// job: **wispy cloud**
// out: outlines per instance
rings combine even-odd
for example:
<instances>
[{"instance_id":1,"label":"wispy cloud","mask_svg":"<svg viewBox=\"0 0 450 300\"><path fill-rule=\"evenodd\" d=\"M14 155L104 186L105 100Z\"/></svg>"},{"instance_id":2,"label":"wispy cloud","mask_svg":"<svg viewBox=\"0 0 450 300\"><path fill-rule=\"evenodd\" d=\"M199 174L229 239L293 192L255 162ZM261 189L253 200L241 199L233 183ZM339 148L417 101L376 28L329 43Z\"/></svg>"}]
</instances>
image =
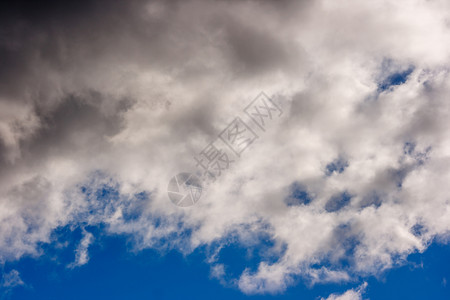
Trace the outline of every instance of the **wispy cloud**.
<instances>
[{"instance_id":1,"label":"wispy cloud","mask_svg":"<svg viewBox=\"0 0 450 300\"><path fill-rule=\"evenodd\" d=\"M89 256L88 249L90 245L93 241L94 239L93 234L83 229L83 237L80 242L76 250L75 251L75 261L71 263L66 267L71 268L73 268L81 266L85 264L89 261Z\"/></svg>"},{"instance_id":2,"label":"wispy cloud","mask_svg":"<svg viewBox=\"0 0 450 300\"><path fill-rule=\"evenodd\" d=\"M320 298L323 300L361 300L363 299L363 295L367 286L367 282L365 282L357 288L355 289L351 289L347 291L342 294L332 294L325 299L326 298Z\"/></svg>"},{"instance_id":3,"label":"wispy cloud","mask_svg":"<svg viewBox=\"0 0 450 300\"><path fill-rule=\"evenodd\" d=\"M13 269L8 272L1 274L0 289L0 299L8 299L11 294L12 292L13 294L14 289L21 286L26 286L25 282L21 279L19 271Z\"/></svg>"},{"instance_id":4,"label":"wispy cloud","mask_svg":"<svg viewBox=\"0 0 450 300\"><path fill-rule=\"evenodd\" d=\"M2 275L1 286L5 288L15 288L13 287L24 285L24 283L21 278L20 275L20 274L17 270L13 269L7 273L5 273Z\"/></svg>"}]
</instances>

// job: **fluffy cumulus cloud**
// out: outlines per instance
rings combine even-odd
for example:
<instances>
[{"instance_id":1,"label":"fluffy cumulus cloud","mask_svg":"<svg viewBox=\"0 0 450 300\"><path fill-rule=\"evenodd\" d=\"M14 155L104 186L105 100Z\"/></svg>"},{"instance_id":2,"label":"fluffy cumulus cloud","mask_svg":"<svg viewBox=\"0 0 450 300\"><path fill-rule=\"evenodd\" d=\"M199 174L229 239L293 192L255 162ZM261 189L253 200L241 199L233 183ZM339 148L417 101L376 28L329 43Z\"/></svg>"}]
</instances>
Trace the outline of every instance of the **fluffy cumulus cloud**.
<instances>
[{"instance_id":1,"label":"fluffy cumulus cloud","mask_svg":"<svg viewBox=\"0 0 450 300\"><path fill-rule=\"evenodd\" d=\"M343 282L378 273L402 263L411 252L424 251L433 239L448 240L450 227L450 198L447 191L450 178L450 3L446 0L383 1L331 0L309 1L131 1L117 2L97 0L62 4L56 0L37 4L18 1L0 9L0 261L16 260L25 255L42 255L41 244L50 243L53 230L66 226L104 226L109 233L128 235L136 248L177 249L185 254L203 246L215 278L238 287L245 293L278 293L300 280L310 283ZM284 112L263 130L253 127L259 138L231 164L230 168L205 189L198 204L184 209L171 204L166 191L170 178L180 172L195 169L195 158L238 115L263 90ZM220 257L221 249L232 242L250 249L265 249L256 268L249 267L232 277ZM73 267L87 263L89 245L95 238L85 231ZM328 299L361 299L356 290Z\"/></svg>"}]
</instances>

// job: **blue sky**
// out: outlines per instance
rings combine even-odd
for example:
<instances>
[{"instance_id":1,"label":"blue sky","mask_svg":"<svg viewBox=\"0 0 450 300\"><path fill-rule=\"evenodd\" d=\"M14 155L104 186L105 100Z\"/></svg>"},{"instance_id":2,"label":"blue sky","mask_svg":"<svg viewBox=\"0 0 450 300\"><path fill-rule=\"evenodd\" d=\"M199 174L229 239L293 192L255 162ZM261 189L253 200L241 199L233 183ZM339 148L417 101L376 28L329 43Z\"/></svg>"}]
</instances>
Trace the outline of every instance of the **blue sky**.
<instances>
[{"instance_id":1,"label":"blue sky","mask_svg":"<svg viewBox=\"0 0 450 300\"><path fill-rule=\"evenodd\" d=\"M175 250L162 255L154 250L146 250L139 252L130 251L130 244L125 237L105 235L100 228L87 228L99 238L90 248L90 263L74 269L68 269L67 265L74 259L73 246L81 234L79 229L72 231L66 228L60 231L61 238L70 242L66 249L56 249L55 245L48 245L44 247L46 253L38 259L25 257L16 262L7 262L2 272L7 273L13 269L18 271L24 284L7 291L3 290L3 299L164 299L310 299L325 298L332 293L342 293L351 288L356 288L362 280L368 282L368 287L364 294L365 299L450 299L450 287L444 283L450 278L450 247L437 242L432 244L427 251L410 255L404 265L385 272L376 277L371 276L352 283L342 284L320 284L308 288L299 278L296 285L289 288L284 294L247 296L235 287L222 285L210 276L210 267L205 261L205 250L199 249L185 257ZM236 271L245 266L251 266L254 262L246 258L245 251L236 247L230 247L223 254L223 262Z\"/></svg>"}]
</instances>

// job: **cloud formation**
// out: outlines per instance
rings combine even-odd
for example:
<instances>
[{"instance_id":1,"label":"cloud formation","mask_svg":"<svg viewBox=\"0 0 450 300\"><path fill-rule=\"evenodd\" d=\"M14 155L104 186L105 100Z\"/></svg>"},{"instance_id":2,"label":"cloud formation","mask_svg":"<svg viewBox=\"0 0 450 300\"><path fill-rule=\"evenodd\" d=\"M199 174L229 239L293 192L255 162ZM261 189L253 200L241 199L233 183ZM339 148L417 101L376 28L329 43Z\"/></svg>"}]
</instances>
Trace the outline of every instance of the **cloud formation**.
<instances>
[{"instance_id":1,"label":"cloud formation","mask_svg":"<svg viewBox=\"0 0 450 300\"><path fill-rule=\"evenodd\" d=\"M83 233L83 237L80 242L75 252L75 261L67 266L70 268L74 268L85 264L89 261L89 257L88 250L89 246L93 241L93 234L84 230Z\"/></svg>"},{"instance_id":2,"label":"cloud formation","mask_svg":"<svg viewBox=\"0 0 450 300\"><path fill-rule=\"evenodd\" d=\"M20 287L21 286L25 286L26 288L26 284L23 281L20 276L20 274L17 270L13 269L8 272L3 272L0 283L0 290L2 294L0 297L0 299L7 299L11 294L14 288Z\"/></svg>"},{"instance_id":3,"label":"cloud formation","mask_svg":"<svg viewBox=\"0 0 450 300\"><path fill-rule=\"evenodd\" d=\"M355 0L335 1L129 1L121 3L97 0L64 5L52 0L39 5L20 1L0 11L0 174L0 261L13 260L26 255L40 255L39 244L51 242L50 235L58 227L105 224L108 232L130 235L138 248L177 249L185 253L205 245L216 278L225 276L226 267L221 268L220 250L231 238L246 246L258 245L264 235L273 241L269 256L263 256L257 269L248 268L232 281L245 293L281 292L300 278L308 283L349 281L356 276L374 275L402 263L411 252L423 251L435 239L448 240L450 225L450 202L447 185L450 179L449 73L450 51L450 4L444 0L360 2ZM173 205L165 194L170 177L195 167L194 157L228 125L263 90L284 110L283 117L273 124L215 183L211 184L194 207L182 209ZM86 263L90 236L80 244L78 263Z\"/></svg>"},{"instance_id":4,"label":"cloud formation","mask_svg":"<svg viewBox=\"0 0 450 300\"><path fill-rule=\"evenodd\" d=\"M367 283L365 281L362 285L355 289L351 289L342 294L338 295L336 294L332 294L325 299L323 297L322 300L363 300L362 295L367 287Z\"/></svg>"}]
</instances>

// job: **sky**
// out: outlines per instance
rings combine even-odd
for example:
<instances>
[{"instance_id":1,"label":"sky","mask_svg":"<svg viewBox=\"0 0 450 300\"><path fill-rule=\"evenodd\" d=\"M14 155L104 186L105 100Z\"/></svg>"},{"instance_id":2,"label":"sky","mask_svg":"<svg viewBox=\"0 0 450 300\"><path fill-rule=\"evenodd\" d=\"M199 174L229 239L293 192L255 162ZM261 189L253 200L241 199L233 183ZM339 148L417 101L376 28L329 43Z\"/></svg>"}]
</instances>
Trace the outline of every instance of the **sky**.
<instances>
[{"instance_id":1,"label":"sky","mask_svg":"<svg viewBox=\"0 0 450 300\"><path fill-rule=\"evenodd\" d=\"M446 0L317 1L220 0L128 1L84 0L71 3L19 1L0 3L0 299L231 299L296 299L343 300L382 299L449 299L450 261L450 101L450 3Z\"/></svg>"}]
</instances>

